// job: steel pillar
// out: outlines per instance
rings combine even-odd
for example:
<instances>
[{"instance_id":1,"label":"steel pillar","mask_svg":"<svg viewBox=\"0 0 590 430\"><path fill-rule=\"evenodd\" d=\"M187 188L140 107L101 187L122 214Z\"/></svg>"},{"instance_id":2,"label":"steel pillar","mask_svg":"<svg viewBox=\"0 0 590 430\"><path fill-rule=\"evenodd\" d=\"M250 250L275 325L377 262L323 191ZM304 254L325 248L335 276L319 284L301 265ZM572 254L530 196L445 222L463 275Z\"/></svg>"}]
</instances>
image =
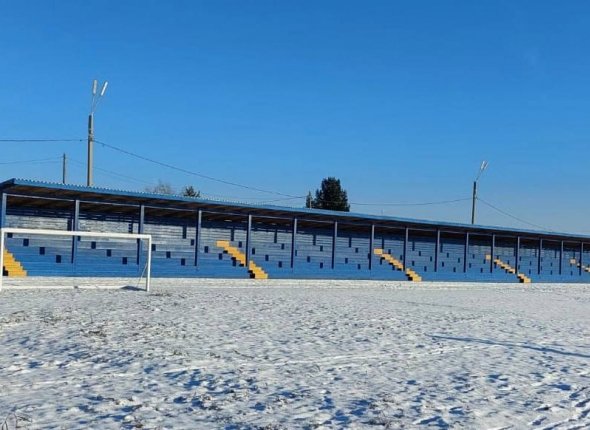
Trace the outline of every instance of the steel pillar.
<instances>
[{"instance_id":1,"label":"steel pillar","mask_svg":"<svg viewBox=\"0 0 590 430\"><path fill-rule=\"evenodd\" d=\"M517 276L520 270L520 236L516 236L516 247L514 250L514 267L516 271Z\"/></svg>"},{"instance_id":2,"label":"steel pillar","mask_svg":"<svg viewBox=\"0 0 590 430\"><path fill-rule=\"evenodd\" d=\"M437 229L436 234L435 250L434 259L434 271L437 272L438 270L438 266L439 260L441 233L440 229Z\"/></svg>"},{"instance_id":3,"label":"steel pillar","mask_svg":"<svg viewBox=\"0 0 590 430\"><path fill-rule=\"evenodd\" d=\"M559 267L559 274L561 277L563 270L563 262L564 246L564 242L562 241L560 241L560 248Z\"/></svg>"},{"instance_id":4,"label":"steel pillar","mask_svg":"<svg viewBox=\"0 0 590 430\"><path fill-rule=\"evenodd\" d=\"M6 227L5 226L6 222L7 204L7 196L6 192L1 194L0 213L0 228Z\"/></svg>"},{"instance_id":5,"label":"steel pillar","mask_svg":"<svg viewBox=\"0 0 590 430\"><path fill-rule=\"evenodd\" d=\"M338 223L336 220L334 223L333 240L332 247L332 251L331 268L334 269L336 264L336 248L338 229Z\"/></svg>"},{"instance_id":6,"label":"steel pillar","mask_svg":"<svg viewBox=\"0 0 590 430\"><path fill-rule=\"evenodd\" d=\"M496 238L495 234L492 234L491 246L491 250L490 269L490 273L493 273L494 268L495 252L495 242Z\"/></svg>"},{"instance_id":7,"label":"steel pillar","mask_svg":"<svg viewBox=\"0 0 590 430\"><path fill-rule=\"evenodd\" d=\"M252 215L248 215L247 221L246 242L246 270L250 269L249 268L249 264L251 252L251 237L252 219Z\"/></svg>"},{"instance_id":8,"label":"steel pillar","mask_svg":"<svg viewBox=\"0 0 590 430\"><path fill-rule=\"evenodd\" d=\"M144 205L140 205L139 209L138 230L138 234L143 234L144 232L145 214L145 207ZM136 261L138 266L142 265L141 264L141 253L143 245L143 241L139 239L137 241L137 250Z\"/></svg>"},{"instance_id":9,"label":"steel pillar","mask_svg":"<svg viewBox=\"0 0 590 430\"><path fill-rule=\"evenodd\" d=\"M467 231L465 237L464 257L464 273L467 273L468 267L468 259L469 241L470 235Z\"/></svg>"},{"instance_id":10,"label":"steel pillar","mask_svg":"<svg viewBox=\"0 0 590 430\"><path fill-rule=\"evenodd\" d=\"M580 249L579 268L579 275L582 276L583 272L583 260L584 244L582 241L580 244Z\"/></svg>"},{"instance_id":11,"label":"steel pillar","mask_svg":"<svg viewBox=\"0 0 590 430\"><path fill-rule=\"evenodd\" d=\"M71 231L75 231L79 230L79 226L80 204L80 200L75 200L73 213L72 216ZM74 264L76 259L78 243L78 237L74 236L72 238L71 261L72 264Z\"/></svg>"},{"instance_id":12,"label":"steel pillar","mask_svg":"<svg viewBox=\"0 0 590 430\"><path fill-rule=\"evenodd\" d=\"M294 269L295 265L296 249L297 245L296 238L297 237L298 219L294 217L293 222L292 232L291 251L291 269Z\"/></svg>"},{"instance_id":13,"label":"steel pillar","mask_svg":"<svg viewBox=\"0 0 590 430\"><path fill-rule=\"evenodd\" d=\"M541 275L542 267L542 261L543 243L543 239L539 239L538 259L538 265L537 272L538 270L538 275Z\"/></svg>"},{"instance_id":14,"label":"steel pillar","mask_svg":"<svg viewBox=\"0 0 590 430\"><path fill-rule=\"evenodd\" d=\"M369 253L368 257L369 259L369 270L372 270L373 262L373 251L374 247L375 231L375 225L373 224L372 223L370 232Z\"/></svg>"},{"instance_id":15,"label":"steel pillar","mask_svg":"<svg viewBox=\"0 0 590 430\"><path fill-rule=\"evenodd\" d=\"M409 229L407 226L405 229L404 241L403 250L403 261L404 269L408 269L407 256L408 251L409 235Z\"/></svg>"},{"instance_id":16,"label":"steel pillar","mask_svg":"<svg viewBox=\"0 0 590 430\"><path fill-rule=\"evenodd\" d=\"M195 240L194 261L194 265L197 269L199 265L200 240L201 242L202 219L202 210L198 210L196 220Z\"/></svg>"}]
</instances>

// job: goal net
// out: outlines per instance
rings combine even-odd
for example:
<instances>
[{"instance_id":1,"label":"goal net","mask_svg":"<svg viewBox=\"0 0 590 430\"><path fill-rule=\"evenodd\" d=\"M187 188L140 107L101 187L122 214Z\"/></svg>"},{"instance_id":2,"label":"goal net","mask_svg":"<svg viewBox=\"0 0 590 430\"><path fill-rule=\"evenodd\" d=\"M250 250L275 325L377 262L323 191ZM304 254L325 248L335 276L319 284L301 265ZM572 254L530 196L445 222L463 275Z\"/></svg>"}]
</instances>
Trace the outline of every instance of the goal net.
<instances>
[{"instance_id":1,"label":"goal net","mask_svg":"<svg viewBox=\"0 0 590 430\"><path fill-rule=\"evenodd\" d=\"M52 230L17 228L1 228L0 233L0 266L2 270L0 277L0 291L3 286L26 287L78 287L82 288L101 287L119 287L144 288L149 292L151 279L152 235L144 234Z\"/></svg>"}]
</instances>

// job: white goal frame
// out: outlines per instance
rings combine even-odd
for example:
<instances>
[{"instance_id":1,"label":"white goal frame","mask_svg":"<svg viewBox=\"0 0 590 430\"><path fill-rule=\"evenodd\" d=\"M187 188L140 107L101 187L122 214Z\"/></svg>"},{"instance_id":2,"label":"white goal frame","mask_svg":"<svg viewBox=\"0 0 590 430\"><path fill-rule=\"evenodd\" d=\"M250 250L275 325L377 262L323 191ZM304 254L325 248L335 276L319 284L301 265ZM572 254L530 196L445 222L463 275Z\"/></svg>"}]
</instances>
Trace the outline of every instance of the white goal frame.
<instances>
[{"instance_id":1,"label":"white goal frame","mask_svg":"<svg viewBox=\"0 0 590 430\"><path fill-rule=\"evenodd\" d=\"M14 228L6 227L0 229L0 291L2 290L3 282L4 253L5 247L5 235L9 233L18 234L31 234L49 236L59 236L84 237L92 237L113 238L126 239L147 240L147 255L146 276L145 291L150 292L151 276L152 244L152 236L148 234L120 233L93 232L83 231L59 230L42 229Z\"/></svg>"}]
</instances>

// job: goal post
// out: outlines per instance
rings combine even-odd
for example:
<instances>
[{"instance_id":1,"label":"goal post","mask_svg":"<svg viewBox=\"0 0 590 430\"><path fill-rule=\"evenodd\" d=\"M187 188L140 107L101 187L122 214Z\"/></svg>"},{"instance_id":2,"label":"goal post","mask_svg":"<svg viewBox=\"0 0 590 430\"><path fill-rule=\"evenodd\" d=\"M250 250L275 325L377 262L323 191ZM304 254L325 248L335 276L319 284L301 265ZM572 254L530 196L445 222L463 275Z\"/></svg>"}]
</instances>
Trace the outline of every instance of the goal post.
<instances>
[{"instance_id":1,"label":"goal post","mask_svg":"<svg viewBox=\"0 0 590 430\"><path fill-rule=\"evenodd\" d=\"M5 264L9 263L4 259L8 255L7 244L7 239L8 235L14 235L27 236L26 240L28 246L28 238L40 237L47 237L48 243L51 246L51 238L57 239L57 237L70 237L72 240L72 262L74 262L74 255L75 243L83 238L108 240L109 239L138 241L138 245L147 241L147 256L144 268L140 267L140 278L145 274L145 291L149 292L151 283L152 238L151 234L119 233L61 230L18 228L5 227L0 229L0 292L4 285L3 281ZM137 259L138 266L140 261L140 255L138 250ZM45 246L39 248L45 251Z\"/></svg>"}]
</instances>

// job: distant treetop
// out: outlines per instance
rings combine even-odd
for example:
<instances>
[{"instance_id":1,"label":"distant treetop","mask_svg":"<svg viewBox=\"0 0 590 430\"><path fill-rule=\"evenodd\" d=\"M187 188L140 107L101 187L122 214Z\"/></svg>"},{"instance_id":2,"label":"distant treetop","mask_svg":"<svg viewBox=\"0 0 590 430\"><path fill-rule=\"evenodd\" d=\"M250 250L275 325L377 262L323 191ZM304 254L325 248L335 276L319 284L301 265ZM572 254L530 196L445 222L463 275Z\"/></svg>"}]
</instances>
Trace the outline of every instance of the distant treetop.
<instances>
[{"instance_id":1,"label":"distant treetop","mask_svg":"<svg viewBox=\"0 0 590 430\"><path fill-rule=\"evenodd\" d=\"M306 207L319 209L350 212L350 206L348 202L347 192L342 187L339 179L333 177L329 177L322 180L320 189L317 189L315 193L315 198L312 198L311 192L308 193L306 200Z\"/></svg>"}]
</instances>

